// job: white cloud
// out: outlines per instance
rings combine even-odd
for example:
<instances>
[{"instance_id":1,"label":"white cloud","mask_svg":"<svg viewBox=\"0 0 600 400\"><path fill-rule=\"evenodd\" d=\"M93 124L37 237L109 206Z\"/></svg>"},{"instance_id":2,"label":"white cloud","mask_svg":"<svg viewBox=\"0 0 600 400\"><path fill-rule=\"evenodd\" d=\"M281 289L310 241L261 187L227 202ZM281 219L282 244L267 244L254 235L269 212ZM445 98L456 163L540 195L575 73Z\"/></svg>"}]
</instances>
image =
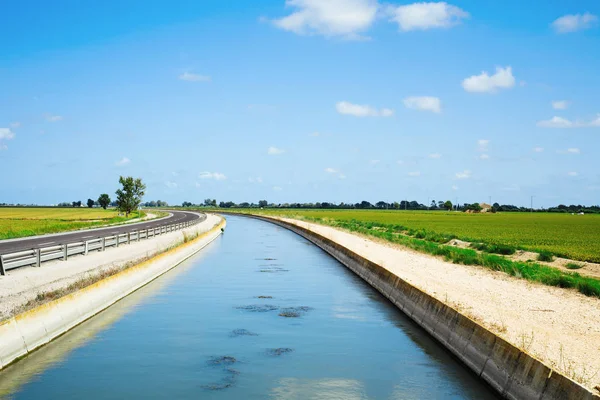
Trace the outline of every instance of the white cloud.
<instances>
[{"instance_id":1,"label":"white cloud","mask_svg":"<svg viewBox=\"0 0 600 400\"><path fill-rule=\"evenodd\" d=\"M286 0L286 6L296 9L293 13L285 17L273 20L274 25L282 29L303 35L317 34L332 37L336 36L351 39L362 39L361 33L367 30L374 22L377 16L378 6L377 0Z\"/></svg>"},{"instance_id":2,"label":"white cloud","mask_svg":"<svg viewBox=\"0 0 600 400\"><path fill-rule=\"evenodd\" d=\"M553 101L552 104L553 109L559 110L563 110L567 109L569 104L567 101L562 100L560 101Z\"/></svg>"},{"instance_id":3,"label":"white cloud","mask_svg":"<svg viewBox=\"0 0 600 400\"><path fill-rule=\"evenodd\" d=\"M419 171L410 171L412 172L408 172L407 175L413 177L417 177L421 175L421 172Z\"/></svg>"},{"instance_id":4,"label":"white cloud","mask_svg":"<svg viewBox=\"0 0 600 400\"><path fill-rule=\"evenodd\" d=\"M165 185L169 188L177 188L178 186L178 184L176 183L171 181L167 181L166 183L165 181Z\"/></svg>"},{"instance_id":5,"label":"white cloud","mask_svg":"<svg viewBox=\"0 0 600 400\"><path fill-rule=\"evenodd\" d=\"M456 191L460 188L456 185L453 185L452 188L453 191Z\"/></svg>"},{"instance_id":6,"label":"white cloud","mask_svg":"<svg viewBox=\"0 0 600 400\"><path fill-rule=\"evenodd\" d=\"M481 154L479 157L479 159L484 160L486 160L490 158L491 157L487 154Z\"/></svg>"},{"instance_id":7,"label":"white cloud","mask_svg":"<svg viewBox=\"0 0 600 400\"><path fill-rule=\"evenodd\" d=\"M573 154L580 154L580 149L578 148L569 148L565 151L568 153Z\"/></svg>"},{"instance_id":8,"label":"white cloud","mask_svg":"<svg viewBox=\"0 0 600 400\"><path fill-rule=\"evenodd\" d=\"M428 157L434 159L440 159L442 157L441 154L437 153L432 153L431 155L430 153Z\"/></svg>"},{"instance_id":9,"label":"white cloud","mask_svg":"<svg viewBox=\"0 0 600 400\"><path fill-rule=\"evenodd\" d=\"M47 122L57 122L62 120L63 118L62 116L58 115L54 115L47 113L43 115Z\"/></svg>"},{"instance_id":10,"label":"white cloud","mask_svg":"<svg viewBox=\"0 0 600 400\"><path fill-rule=\"evenodd\" d=\"M483 152L487 152L490 141L490 140L485 139L481 139L477 141L478 147L478 151Z\"/></svg>"},{"instance_id":11,"label":"white cloud","mask_svg":"<svg viewBox=\"0 0 600 400\"><path fill-rule=\"evenodd\" d=\"M469 13L456 6L448 4L444 2L421 2L400 6L389 6L387 11L393 21L399 24L399 29L403 31L424 30L435 28L448 28L460 24L462 20L470 17Z\"/></svg>"},{"instance_id":12,"label":"white cloud","mask_svg":"<svg viewBox=\"0 0 600 400\"><path fill-rule=\"evenodd\" d=\"M464 170L464 171L456 173L455 176L458 179L469 179L471 176L471 171L469 170Z\"/></svg>"},{"instance_id":13,"label":"white cloud","mask_svg":"<svg viewBox=\"0 0 600 400\"><path fill-rule=\"evenodd\" d=\"M337 174L338 178L341 179L346 179L346 176L338 170L334 168L328 167L329 168L325 168L325 172L326 172L329 174Z\"/></svg>"},{"instance_id":14,"label":"white cloud","mask_svg":"<svg viewBox=\"0 0 600 400\"><path fill-rule=\"evenodd\" d=\"M131 160L129 158L125 157L124 157L115 163L115 165L119 167L125 166L131 163Z\"/></svg>"},{"instance_id":15,"label":"white cloud","mask_svg":"<svg viewBox=\"0 0 600 400\"><path fill-rule=\"evenodd\" d=\"M283 190L282 187L278 186L274 186L272 189L275 191L281 191Z\"/></svg>"},{"instance_id":16,"label":"white cloud","mask_svg":"<svg viewBox=\"0 0 600 400\"><path fill-rule=\"evenodd\" d=\"M285 153L285 150L272 146L267 149L267 153L270 155L279 155Z\"/></svg>"},{"instance_id":17,"label":"white cloud","mask_svg":"<svg viewBox=\"0 0 600 400\"><path fill-rule=\"evenodd\" d=\"M426 96L421 96L419 97L408 97L403 100L405 107L416 110L427 111L431 111L437 113L441 113L441 103L440 99L436 97Z\"/></svg>"},{"instance_id":18,"label":"white cloud","mask_svg":"<svg viewBox=\"0 0 600 400\"><path fill-rule=\"evenodd\" d=\"M480 93L494 93L499 89L505 89L512 88L515 84L515 78L512 74L512 68L509 65L505 68L499 67L496 68L496 73L490 76L487 72L483 72L479 75L474 75L463 80L462 85L464 89L469 92Z\"/></svg>"},{"instance_id":19,"label":"white cloud","mask_svg":"<svg viewBox=\"0 0 600 400\"><path fill-rule=\"evenodd\" d=\"M193 82L207 82L211 81L211 77L209 76L197 74L189 72L185 72L177 77L181 80Z\"/></svg>"},{"instance_id":20,"label":"white cloud","mask_svg":"<svg viewBox=\"0 0 600 400\"><path fill-rule=\"evenodd\" d=\"M11 130L10 128L0 128L0 140L10 140L14 138L15 136L15 135Z\"/></svg>"},{"instance_id":21,"label":"white cloud","mask_svg":"<svg viewBox=\"0 0 600 400\"><path fill-rule=\"evenodd\" d=\"M569 172L566 174L571 177L575 177L578 176L578 173L573 171Z\"/></svg>"},{"instance_id":22,"label":"white cloud","mask_svg":"<svg viewBox=\"0 0 600 400\"><path fill-rule=\"evenodd\" d=\"M373 159L369 161L371 163L369 164L375 165L380 163L380 160L376 159Z\"/></svg>"},{"instance_id":23,"label":"white cloud","mask_svg":"<svg viewBox=\"0 0 600 400\"><path fill-rule=\"evenodd\" d=\"M397 163L399 165L403 165L404 163L404 161L402 160L398 160Z\"/></svg>"},{"instance_id":24,"label":"white cloud","mask_svg":"<svg viewBox=\"0 0 600 400\"><path fill-rule=\"evenodd\" d=\"M0 144L0 151L5 150L7 150L8 147L5 145L1 143Z\"/></svg>"},{"instance_id":25,"label":"white cloud","mask_svg":"<svg viewBox=\"0 0 600 400\"><path fill-rule=\"evenodd\" d=\"M578 120L572 121L561 117L555 116L549 120L543 120L536 123L537 127L550 128L581 128L600 127L600 115L599 113L595 120L586 121Z\"/></svg>"},{"instance_id":26,"label":"white cloud","mask_svg":"<svg viewBox=\"0 0 600 400\"><path fill-rule=\"evenodd\" d=\"M251 177L249 177L248 180L248 182L252 183L256 183L260 184L263 183L263 179L260 177L255 177L257 178Z\"/></svg>"},{"instance_id":27,"label":"white cloud","mask_svg":"<svg viewBox=\"0 0 600 400\"><path fill-rule=\"evenodd\" d=\"M312 133L311 132L310 136L314 137L318 137L321 136L321 133L316 131Z\"/></svg>"},{"instance_id":28,"label":"white cloud","mask_svg":"<svg viewBox=\"0 0 600 400\"><path fill-rule=\"evenodd\" d=\"M200 179L211 179L219 181L227 179L227 178L224 174L216 172L209 172L205 171L200 173L199 176Z\"/></svg>"},{"instance_id":29,"label":"white cloud","mask_svg":"<svg viewBox=\"0 0 600 400\"><path fill-rule=\"evenodd\" d=\"M386 108L379 110L368 105L362 105L354 104L344 101L336 103L336 109L338 113L346 115L350 115L358 117L389 117L393 115L394 111L390 109Z\"/></svg>"},{"instance_id":30,"label":"white cloud","mask_svg":"<svg viewBox=\"0 0 600 400\"><path fill-rule=\"evenodd\" d=\"M533 148L533 151L537 153L540 153L544 151L544 148L542 147L537 147Z\"/></svg>"},{"instance_id":31,"label":"white cloud","mask_svg":"<svg viewBox=\"0 0 600 400\"><path fill-rule=\"evenodd\" d=\"M10 127L15 129L20 127L21 125L21 123L17 121L15 122L10 123Z\"/></svg>"},{"instance_id":32,"label":"white cloud","mask_svg":"<svg viewBox=\"0 0 600 400\"><path fill-rule=\"evenodd\" d=\"M555 20L552 24L552 26L557 33L568 33L591 28L597 24L598 20L597 16L587 12L583 14L575 14L565 15Z\"/></svg>"}]
</instances>

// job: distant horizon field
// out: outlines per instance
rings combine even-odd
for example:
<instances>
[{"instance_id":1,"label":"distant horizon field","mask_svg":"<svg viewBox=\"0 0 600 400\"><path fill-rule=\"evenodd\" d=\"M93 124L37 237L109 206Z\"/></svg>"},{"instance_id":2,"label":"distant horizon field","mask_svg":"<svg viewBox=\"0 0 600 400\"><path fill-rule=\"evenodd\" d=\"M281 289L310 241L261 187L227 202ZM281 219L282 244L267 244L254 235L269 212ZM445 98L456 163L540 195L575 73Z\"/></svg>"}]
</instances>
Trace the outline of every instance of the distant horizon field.
<instances>
[{"instance_id":1,"label":"distant horizon field","mask_svg":"<svg viewBox=\"0 0 600 400\"><path fill-rule=\"evenodd\" d=\"M53 207L0 207L0 240L63 232L88 228L98 227L110 224L122 223L138 217L136 212L129 217L119 216L119 212L114 209L105 210L101 208L75 208Z\"/></svg>"},{"instance_id":2,"label":"distant horizon field","mask_svg":"<svg viewBox=\"0 0 600 400\"><path fill-rule=\"evenodd\" d=\"M459 239L471 242L480 242L490 244L511 246L528 251L548 251L557 256L581 261L600 262L600 215L576 215L557 213L529 213L515 212L471 214L460 212L431 211L377 210L328 210L312 209L308 210L290 209L239 209L237 211L279 216L345 221L353 220L391 225L400 225L406 228L447 235L454 235Z\"/></svg>"}]
</instances>

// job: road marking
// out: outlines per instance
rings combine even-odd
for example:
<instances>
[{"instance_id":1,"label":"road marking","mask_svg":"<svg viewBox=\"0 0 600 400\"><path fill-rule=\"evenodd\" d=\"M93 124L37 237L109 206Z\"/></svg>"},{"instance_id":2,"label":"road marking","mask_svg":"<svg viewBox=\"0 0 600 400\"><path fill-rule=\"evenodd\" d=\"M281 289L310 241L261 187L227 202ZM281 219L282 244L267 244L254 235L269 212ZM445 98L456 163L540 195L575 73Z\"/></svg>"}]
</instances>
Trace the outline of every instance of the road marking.
<instances>
[{"instance_id":1,"label":"road marking","mask_svg":"<svg viewBox=\"0 0 600 400\"><path fill-rule=\"evenodd\" d=\"M81 238L84 239L94 237L93 235L91 236L85 236Z\"/></svg>"},{"instance_id":2,"label":"road marking","mask_svg":"<svg viewBox=\"0 0 600 400\"><path fill-rule=\"evenodd\" d=\"M47 245L55 243L56 242L46 242L48 243L42 243L38 245L40 246Z\"/></svg>"}]
</instances>

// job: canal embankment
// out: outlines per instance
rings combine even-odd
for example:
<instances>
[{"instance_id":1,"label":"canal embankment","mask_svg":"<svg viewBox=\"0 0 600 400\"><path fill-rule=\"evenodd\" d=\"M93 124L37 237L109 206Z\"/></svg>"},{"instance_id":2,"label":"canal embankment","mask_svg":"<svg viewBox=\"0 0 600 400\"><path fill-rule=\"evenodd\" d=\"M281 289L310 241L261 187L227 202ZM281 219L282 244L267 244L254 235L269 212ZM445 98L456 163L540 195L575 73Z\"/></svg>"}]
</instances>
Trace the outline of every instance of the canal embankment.
<instances>
[{"instance_id":1,"label":"canal embankment","mask_svg":"<svg viewBox=\"0 0 600 400\"><path fill-rule=\"evenodd\" d=\"M313 242L369 283L448 349L505 398L553 398L576 399L597 398L600 364L600 305L597 299L584 296L574 291L532 283L479 267L452 264L439 259L366 238L334 228L292 219L256 217L287 228Z\"/></svg>"},{"instance_id":2,"label":"canal embankment","mask_svg":"<svg viewBox=\"0 0 600 400\"><path fill-rule=\"evenodd\" d=\"M188 229L161 236L151 240L135 243L114 250L47 264L40 268L25 268L0 279L0 303L4 317L0 324L0 369L59 336L188 259L214 240L222 233L226 223L223 218L215 215L208 215L205 221ZM54 300L43 302L49 292L65 294ZM33 302L33 309L17 312ZM71 292L81 281L86 286ZM39 299L39 304L34 304Z\"/></svg>"}]
</instances>

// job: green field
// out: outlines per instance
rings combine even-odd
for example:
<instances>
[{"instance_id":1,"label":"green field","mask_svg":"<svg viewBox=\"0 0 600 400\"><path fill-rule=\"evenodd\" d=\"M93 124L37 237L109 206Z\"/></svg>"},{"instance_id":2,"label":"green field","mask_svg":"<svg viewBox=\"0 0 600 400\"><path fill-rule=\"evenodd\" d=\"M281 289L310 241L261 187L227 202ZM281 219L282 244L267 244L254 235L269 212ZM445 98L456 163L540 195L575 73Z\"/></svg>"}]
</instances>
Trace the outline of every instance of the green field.
<instances>
[{"instance_id":1,"label":"green field","mask_svg":"<svg viewBox=\"0 0 600 400\"><path fill-rule=\"evenodd\" d=\"M517 213L475 214L435 211L398 211L376 210L290 210L268 209L264 210L250 210L254 213L304 218L331 224L336 221L347 222L355 221L358 225L367 226L374 224L401 231L407 230L420 231L429 234L437 234L450 238L455 237L466 241L509 246L532 251L549 251L555 255L581 261L600 262L600 215L578 215L551 213Z\"/></svg>"},{"instance_id":2,"label":"green field","mask_svg":"<svg viewBox=\"0 0 600 400\"><path fill-rule=\"evenodd\" d=\"M16 208L0 208L0 239L7 239L54 233L101 226L105 225L122 223L138 217L137 213L132 214L127 218L123 216L119 216L118 212L114 210L105 210L97 208Z\"/></svg>"}]
</instances>

